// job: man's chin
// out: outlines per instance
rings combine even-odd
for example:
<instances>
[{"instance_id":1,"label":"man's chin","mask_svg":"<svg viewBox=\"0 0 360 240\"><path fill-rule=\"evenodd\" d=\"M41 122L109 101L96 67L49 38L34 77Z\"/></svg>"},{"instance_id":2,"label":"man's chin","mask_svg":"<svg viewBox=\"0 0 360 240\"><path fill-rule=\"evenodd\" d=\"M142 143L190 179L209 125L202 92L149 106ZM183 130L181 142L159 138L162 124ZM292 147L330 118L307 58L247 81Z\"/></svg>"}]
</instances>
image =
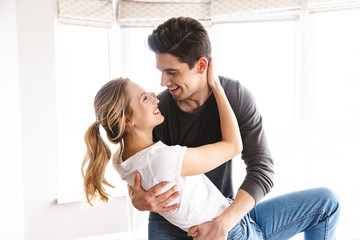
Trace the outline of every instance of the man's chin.
<instances>
[{"instance_id":1,"label":"man's chin","mask_svg":"<svg viewBox=\"0 0 360 240\"><path fill-rule=\"evenodd\" d=\"M188 97L183 95L183 94L180 94L176 95L172 95L172 96L175 101L182 101L186 99Z\"/></svg>"}]
</instances>

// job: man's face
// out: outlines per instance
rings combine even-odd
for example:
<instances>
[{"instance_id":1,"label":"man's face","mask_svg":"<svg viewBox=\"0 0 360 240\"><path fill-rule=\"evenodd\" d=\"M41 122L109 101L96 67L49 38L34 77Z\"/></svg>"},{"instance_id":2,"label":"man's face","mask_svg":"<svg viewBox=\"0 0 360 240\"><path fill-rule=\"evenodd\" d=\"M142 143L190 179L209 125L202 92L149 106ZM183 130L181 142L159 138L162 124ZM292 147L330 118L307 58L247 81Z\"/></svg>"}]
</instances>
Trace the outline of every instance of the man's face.
<instances>
[{"instance_id":1,"label":"man's face","mask_svg":"<svg viewBox=\"0 0 360 240\"><path fill-rule=\"evenodd\" d=\"M177 58L170 54L166 53L156 53L156 68L160 70L161 74L161 86L167 87L170 92L176 101L182 101L187 99L195 94L199 90L200 82L201 75L199 71L199 62L195 63L194 69L190 69L187 63L183 63L179 62Z\"/></svg>"}]
</instances>

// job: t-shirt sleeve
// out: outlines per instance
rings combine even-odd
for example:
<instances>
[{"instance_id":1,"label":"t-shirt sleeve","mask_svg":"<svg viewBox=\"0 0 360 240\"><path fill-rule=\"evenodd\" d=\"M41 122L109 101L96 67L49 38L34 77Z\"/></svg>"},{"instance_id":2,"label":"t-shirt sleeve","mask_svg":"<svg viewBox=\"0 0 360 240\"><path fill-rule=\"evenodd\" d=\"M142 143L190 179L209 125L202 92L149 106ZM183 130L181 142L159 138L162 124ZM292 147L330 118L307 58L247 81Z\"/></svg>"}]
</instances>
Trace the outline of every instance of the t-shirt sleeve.
<instances>
[{"instance_id":1,"label":"t-shirt sleeve","mask_svg":"<svg viewBox=\"0 0 360 240\"><path fill-rule=\"evenodd\" d=\"M164 181L170 181L179 182L181 171L182 164L183 160L187 147L177 145L173 146L161 145L152 149L151 154L151 170L154 178L158 180L159 182Z\"/></svg>"}]
</instances>

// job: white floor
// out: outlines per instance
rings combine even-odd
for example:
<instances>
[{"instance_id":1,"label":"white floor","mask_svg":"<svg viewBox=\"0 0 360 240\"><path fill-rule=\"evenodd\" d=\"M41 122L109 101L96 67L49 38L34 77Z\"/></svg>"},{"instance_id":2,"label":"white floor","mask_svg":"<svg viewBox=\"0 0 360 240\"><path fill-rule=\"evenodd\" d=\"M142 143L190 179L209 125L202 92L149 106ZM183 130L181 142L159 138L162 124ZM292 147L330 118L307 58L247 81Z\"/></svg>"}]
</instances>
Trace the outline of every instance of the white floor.
<instances>
[{"instance_id":1,"label":"white floor","mask_svg":"<svg viewBox=\"0 0 360 240\"><path fill-rule=\"evenodd\" d=\"M118 233L105 235L89 237L87 238L81 238L76 240L125 240L123 239L130 240L147 240L147 238L143 236L144 237L134 236L136 235L132 233L122 232L123 233ZM289 240L303 240L303 234L299 234L294 237ZM360 239L353 239L337 237L337 240L360 240Z\"/></svg>"}]
</instances>

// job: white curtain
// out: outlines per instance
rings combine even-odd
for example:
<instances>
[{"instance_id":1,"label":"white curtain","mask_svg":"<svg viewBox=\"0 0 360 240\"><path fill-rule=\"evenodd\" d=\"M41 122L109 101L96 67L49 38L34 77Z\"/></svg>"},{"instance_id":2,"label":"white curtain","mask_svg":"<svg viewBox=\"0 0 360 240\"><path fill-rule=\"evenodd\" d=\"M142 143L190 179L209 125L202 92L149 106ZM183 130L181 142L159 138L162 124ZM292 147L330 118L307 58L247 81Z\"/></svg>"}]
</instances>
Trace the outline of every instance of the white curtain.
<instances>
[{"instance_id":1,"label":"white curtain","mask_svg":"<svg viewBox=\"0 0 360 240\"><path fill-rule=\"evenodd\" d=\"M310 13L322 12L329 11L333 11L349 9L360 8L360 1L358 0L308 0L308 9Z\"/></svg>"},{"instance_id":2,"label":"white curtain","mask_svg":"<svg viewBox=\"0 0 360 240\"><path fill-rule=\"evenodd\" d=\"M186 16L195 18L201 22L205 25L210 25L210 0L206 1L189 0L185 1L181 1L174 0L170 1L154 0L145 1L131 0L119 0L118 4L117 13L117 21L121 27L154 27L160 24L169 18L172 17Z\"/></svg>"},{"instance_id":3,"label":"white curtain","mask_svg":"<svg viewBox=\"0 0 360 240\"><path fill-rule=\"evenodd\" d=\"M360 0L115 0L115 4L110 0L58 0L59 18L59 22L61 23L110 28L114 21L114 12L116 12L116 20L121 27L155 27L170 17L186 16L195 18L201 22L206 26L219 23L234 23L243 22L266 21L291 20L298 19L303 6L305 6L310 14L327 11L332 11L356 8L360 8ZM116 10L112 7L116 5Z\"/></svg>"},{"instance_id":4,"label":"white curtain","mask_svg":"<svg viewBox=\"0 0 360 240\"><path fill-rule=\"evenodd\" d=\"M211 0L211 19L213 23L230 23L239 22L262 21L286 20L293 19L297 19L299 16L301 5L301 0L229 0L225 1L221 0Z\"/></svg>"},{"instance_id":5,"label":"white curtain","mask_svg":"<svg viewBox=\"0 0 360 240\"><path fill-rule=\"evenodd\" d=\"M58 19L59 23L78 25L97 27L110 28L114 22L113 5L112 0L58 0Z\"/></svg>"}]
</instances>

